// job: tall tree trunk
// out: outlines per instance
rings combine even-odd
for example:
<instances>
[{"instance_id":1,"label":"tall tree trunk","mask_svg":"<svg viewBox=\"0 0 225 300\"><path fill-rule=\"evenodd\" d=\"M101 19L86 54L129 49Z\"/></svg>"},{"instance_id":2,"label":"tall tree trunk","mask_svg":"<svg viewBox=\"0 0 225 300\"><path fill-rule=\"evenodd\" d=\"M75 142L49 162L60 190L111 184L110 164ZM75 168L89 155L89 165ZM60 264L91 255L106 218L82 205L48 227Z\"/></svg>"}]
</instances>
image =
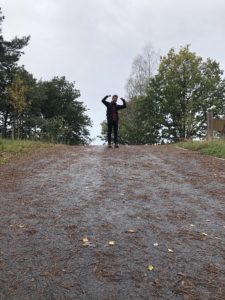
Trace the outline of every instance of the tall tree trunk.
<instances>
[{"instance_id":1,"label":"tall tree trunk","mask_svg":"<svg viewBox=\"0 0 225 300\"><path fill-rule=\"evenodd\" d=\"M2 131L3 135L3 138L6 138L7 136L7 128L8 114L9 114L7 110L4 114L3 112L3 133Z\"/></svg>"},{"instance_id":2,"label":"tall tree trunk","mask_svg":"<svg viewBox=\"0 0 225 300\"><path fill-rule=\"evenodd\" d=\"M20 126L19 117L17 117L17 137L18 141L20 137Z\"/></svg>"}]
</instances>

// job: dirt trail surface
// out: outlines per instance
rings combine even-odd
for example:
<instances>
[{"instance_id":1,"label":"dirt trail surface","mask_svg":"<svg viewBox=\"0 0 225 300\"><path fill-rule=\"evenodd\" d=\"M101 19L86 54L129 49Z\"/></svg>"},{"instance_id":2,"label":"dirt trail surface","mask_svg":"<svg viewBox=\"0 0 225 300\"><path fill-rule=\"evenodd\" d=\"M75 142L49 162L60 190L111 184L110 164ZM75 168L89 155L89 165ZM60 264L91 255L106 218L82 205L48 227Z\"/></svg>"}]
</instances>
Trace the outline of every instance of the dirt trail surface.
<instances>
[{"instance_id":1,"label":"dirt trail surface","mask_svg":"<svg viewBox=\"0 0 225 300\"><path fill-rule=\"evenodd\" d=\"M0 299L19 299L23 300L40 299L48 300L57 299L135 299L225 299L225 161L169 146L123 146L118 149L107 149L102 146L76 147L60 146L15 159L0 167Z\"/></svg>"}]
</instances>

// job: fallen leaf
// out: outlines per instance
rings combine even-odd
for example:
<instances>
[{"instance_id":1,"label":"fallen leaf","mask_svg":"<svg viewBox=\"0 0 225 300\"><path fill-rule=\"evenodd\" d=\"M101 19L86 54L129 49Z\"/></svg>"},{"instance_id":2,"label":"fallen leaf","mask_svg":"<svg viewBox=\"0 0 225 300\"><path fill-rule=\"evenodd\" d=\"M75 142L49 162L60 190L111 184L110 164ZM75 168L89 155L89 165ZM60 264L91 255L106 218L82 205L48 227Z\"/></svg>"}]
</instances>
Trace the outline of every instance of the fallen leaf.
<instances>
[{"instance_id":1,"label":"fallen leaf","mask_svg":"<svg viewBox=\"0 0 225 300\"><path fill-rule=\"evenodd\" d=\"M89 246L89 242L85 242L84 244L83 242L83 246L86 246L84 247Z\"/></svg>"},{"instance_id":2,"label":"fallen leaf","mask_svg":"<svg viewBox=\"0 0 225 300\"><path fill-rule=\"evenodd\" d=\"M191 227L195 227L195 225L194 224L190 224Z\"/></svg>"},{"instance_id":3,"label":"fallen leaf","mask_svg":"<svg viewBox=\"0 0 225 300\"><path fill-rule=\"evenodd\" d=\"M89 246L89 241L87 237L84 237L83 240L83 246Z\"/></svg>"},{"instance_id":4,"label":"fallen leaf","mask_svg":"<svg viewBox=\"0 0 225 300\"><path fill-rule=\"evenodd\" d=\"M203 233L205 232L201 233L202 236L208 236L207 233Z\"/></svg>"},{"instance_id":5,"label":"fallen leaf","mask_svg":"<svg viewBox=\"0 0 225 300\"><path fill-rule=\"evenodd\" d=\"M128 229L127 231L130 233L136 233L137 231L133 229Z\"/></svg>"},{"instance_id":6,"label":"fallen leaf","mask_svg":"<svg viewBox=\"0 0 225 300\"><path fill-rule=\"evenodd\" d=\"M66 289L70 289L71 288L75 286L71 284L62 284L61 286Z\"/></svg>"},{"instance_id":7,"label":"fallen leaf","mask_svg":"<svg viewBox=\"0 0 225 300\"><path fill-rule=\"evenodd\" d=\"M184 286L185 285L185 281L181 281L181 285Z\"/></svg>"},{"instance_id":8,"label":"fallen leaf","mask_svg":"<svg viewBox=\"0 0 225 300\"><path fill-rule=\"evenodd\" d=\"M173 250L168 248L168 252L173 253L174 251Z\"/></svg>"},{"instance_id":9,"label":"fallen leaf","mask_svg":"<svg viewBox=\"0 0 225 300\"><path fill-rule=\"evenodd\" d=\"M152 265L148 265L148 270L150 271L152 271L156 268Z\"/></svg>"},{"instance_id":10,"label":"fallen leaf","mask_svg":"<svg viewBox=\"0 0 225 300\"><path fill-rule=\"evenodd\" d=\"M112 240L108 242L109 245L114 246L115 245L115 241Z\"/></svg>"},{"instance_id":11,"label":"fallen leaf","mask_svg":"<svg viewBox=\"0 0 225 300\"><path fill-rule=\"evenodd\" d=\"M24 228L26 226L22 224L19 224L18 227L20 228Z\"/></svg>"},{"instance_id":12,"label":"fallen leaf","mask_svg":"<svg viewBox=\"0 0 225 300\"><path fill-rule=\"evenodd\" d=\"M160 244L157 243L152 244L155 246L153 247L156 247Z\"/></svg>"}]
</instances>

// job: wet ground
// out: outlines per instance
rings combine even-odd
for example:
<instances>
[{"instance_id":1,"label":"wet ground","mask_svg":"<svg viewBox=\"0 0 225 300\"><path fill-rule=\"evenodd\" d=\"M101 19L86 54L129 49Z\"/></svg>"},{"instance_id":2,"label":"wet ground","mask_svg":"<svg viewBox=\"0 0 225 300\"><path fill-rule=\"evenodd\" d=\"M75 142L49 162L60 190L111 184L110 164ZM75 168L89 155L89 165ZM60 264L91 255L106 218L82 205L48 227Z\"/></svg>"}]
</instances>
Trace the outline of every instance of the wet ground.
<instances>
[{"instance_id":1,"label":"wet ground","mask_svg":"<svg viewBox=\"0 0 225 300\"><path fill-rule=\"evenodd\" d=\"M0 167L0 299L19 299L23 300L40 299L48 300L57 299L122 299L192 299L225 299L225 161L169 146L122 146L118 149L107 149L102 146L78 147L60 146L15 159Z\"/></svg>"}]
</instances>

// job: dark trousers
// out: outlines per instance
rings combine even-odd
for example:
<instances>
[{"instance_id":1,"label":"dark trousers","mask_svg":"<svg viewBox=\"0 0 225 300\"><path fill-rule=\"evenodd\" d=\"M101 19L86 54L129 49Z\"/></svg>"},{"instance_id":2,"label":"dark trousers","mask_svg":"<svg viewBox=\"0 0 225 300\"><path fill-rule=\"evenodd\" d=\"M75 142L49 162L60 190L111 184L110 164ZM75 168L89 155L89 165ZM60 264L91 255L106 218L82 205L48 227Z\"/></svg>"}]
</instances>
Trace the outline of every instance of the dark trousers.
<instances>
[{"instance_id":1,"label":"dark trousers","mask_svg":"<svg viewBox=\"0 0 225 300\"><path fill-rule=\"evenodd\" d=\"M111 137L112 135L112 131L113 129L114 137L114 143L117 144L118 142L118 121L108 121L108 143L111 144L111 139L112 141Z\"/></svg>"}]
</instances>

